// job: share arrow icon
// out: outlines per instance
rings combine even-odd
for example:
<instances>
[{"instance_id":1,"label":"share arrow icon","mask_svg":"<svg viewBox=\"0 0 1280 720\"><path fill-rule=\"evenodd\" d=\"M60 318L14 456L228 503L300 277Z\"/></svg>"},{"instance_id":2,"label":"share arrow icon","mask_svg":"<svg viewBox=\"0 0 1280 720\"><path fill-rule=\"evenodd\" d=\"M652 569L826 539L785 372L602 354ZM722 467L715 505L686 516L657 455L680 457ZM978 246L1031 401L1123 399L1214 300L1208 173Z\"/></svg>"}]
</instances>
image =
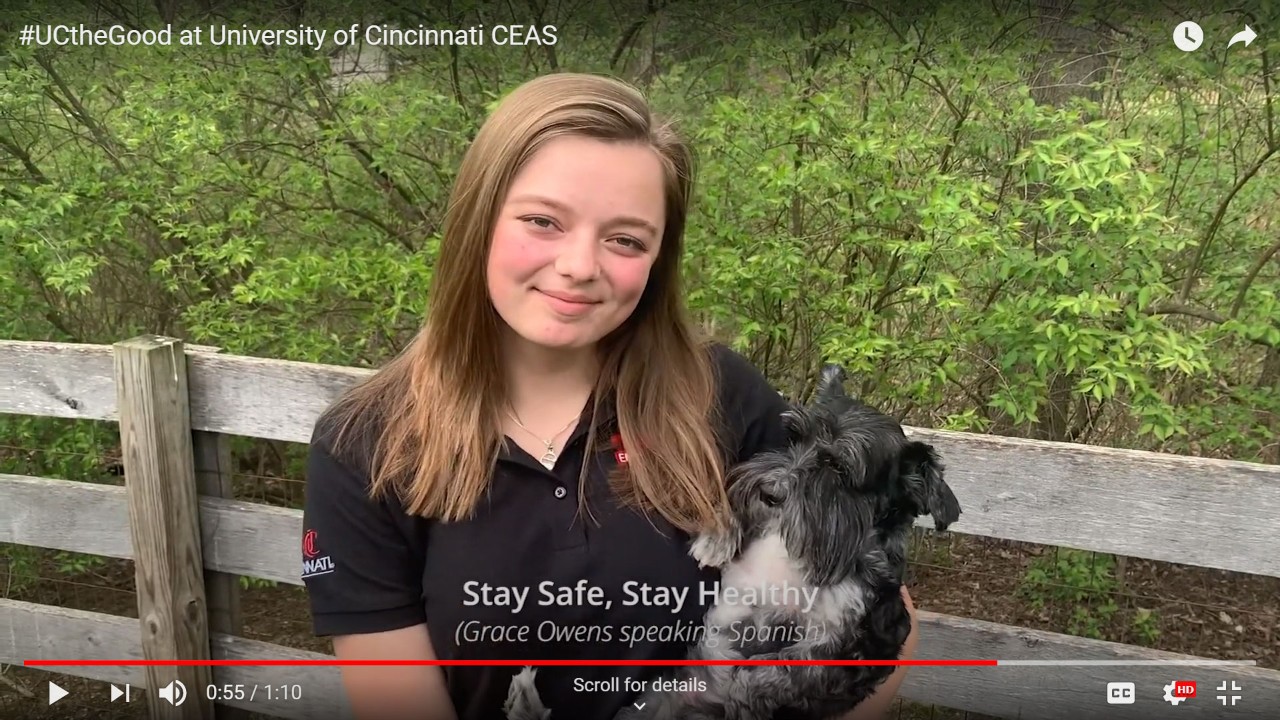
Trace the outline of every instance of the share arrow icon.
<instances>
[{"instance_id":1,"label":"share arrow icon","mask_svg":"<svg viewBox=\"0 0 1280 720\"><path fill-rule=\"evenodd\" d=\"M1238 42L1243 42L1247 48L1258 35L1247 25L1246 25L1244 30L1235 34L1230 40L1228 47L1232 46Z\"/></svg>"}]
</instances>

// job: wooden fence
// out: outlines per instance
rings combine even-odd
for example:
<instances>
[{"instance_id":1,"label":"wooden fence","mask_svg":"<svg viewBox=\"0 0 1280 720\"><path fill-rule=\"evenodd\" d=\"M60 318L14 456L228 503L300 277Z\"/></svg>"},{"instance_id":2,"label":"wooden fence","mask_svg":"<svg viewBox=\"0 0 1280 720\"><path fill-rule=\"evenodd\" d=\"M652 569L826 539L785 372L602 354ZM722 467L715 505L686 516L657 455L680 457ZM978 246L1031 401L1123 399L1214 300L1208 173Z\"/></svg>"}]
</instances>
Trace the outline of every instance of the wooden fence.
<instances>
[{"instance_id":1,"label":"wooden fence","mask_svg":"<svg viewBox=\"0 0 1280 720\"><path fill-rule=\"evenodd\" d=\"M169 338L146 336L108 346L0 341L0 413L120 422L127 486L109 486L37 477L0 475L0 541L134 560L140 620L0 598L0 663L20 664L26 659L317 659L325 656L238 637L237 575L300 585L301 511L232 500L226 436L236 435L306 443L318 414L368 370L226 355ZM911 434L934 443L945 457L949 481L965 510L956 532L1280 577L1280 467L911 428ZM1042 720L1075 720L1106 709L1104 695L1108 681L1132 681L1137 687L1136 703L1116 710L1131 719L1235 717L1262 720L1280 713L1280 672L1249 665L1175 667L1196 657L921 611L920 657L1048 661L1105 661L1111 664L912 669L902 693L909 700L1003 717ZM152 718L212 718L214 710L204 695L205 684L298 684L303 698L241 700L219 707L219 716L238 708L285 718L332 717L346 707L336 667L193 667L77 666L56 671L108 682L155 688L177 679L187 686L190 698L180 708L152 700ZM1200 696L1173 709L1161 699L1163 686L1174 679L1199 679ZM1225 680L1241 688L1237 705L1224 707L1214 697L1213 686ZM1277 643L1277 639L1244 638L1246 644Z\"/></svg>"}]
</instances>

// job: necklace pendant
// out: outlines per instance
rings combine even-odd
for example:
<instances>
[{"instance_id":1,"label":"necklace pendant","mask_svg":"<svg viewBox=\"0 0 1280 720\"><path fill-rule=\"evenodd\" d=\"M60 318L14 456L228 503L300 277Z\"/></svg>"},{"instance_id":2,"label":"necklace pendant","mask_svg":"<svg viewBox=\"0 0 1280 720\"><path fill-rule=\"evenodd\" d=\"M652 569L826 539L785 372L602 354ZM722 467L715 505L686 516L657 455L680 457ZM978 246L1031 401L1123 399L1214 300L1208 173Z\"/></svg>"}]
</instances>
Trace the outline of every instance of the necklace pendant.
<instances>
[{"instance_id":1,"label":"necklace pendant","mask_svg":"<svg viewBox=\"0 0 1280 720\"><path fill-rule=\"evenodd\" d=\"M553 469L558 456L552 449L548 449L540 459L541 464L549 470Z\"/></svg>"}]
</instances>

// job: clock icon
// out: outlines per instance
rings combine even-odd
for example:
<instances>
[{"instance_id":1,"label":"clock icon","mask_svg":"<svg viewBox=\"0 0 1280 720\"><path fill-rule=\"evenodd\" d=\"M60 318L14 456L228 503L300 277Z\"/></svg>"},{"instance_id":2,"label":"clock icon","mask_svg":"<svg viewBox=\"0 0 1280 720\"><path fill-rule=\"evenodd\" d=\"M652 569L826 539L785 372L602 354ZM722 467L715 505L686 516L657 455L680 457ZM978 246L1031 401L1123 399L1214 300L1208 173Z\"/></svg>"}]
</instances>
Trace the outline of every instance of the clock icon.
<instances>
[{"instance_id":1,"label":"clock icon","mask_svg":"<svg viewBox=\"0 0 1280 720\"><path fill-rule=\"evenodd\" d=\"M1192 21L1186 21L1177 25L1173 34L1174 43L1181 51L1190 52L1199 48L1203 42L1204 38L1204 34L1202 28L1196 23Z\"/></svg>"}]
</instances>

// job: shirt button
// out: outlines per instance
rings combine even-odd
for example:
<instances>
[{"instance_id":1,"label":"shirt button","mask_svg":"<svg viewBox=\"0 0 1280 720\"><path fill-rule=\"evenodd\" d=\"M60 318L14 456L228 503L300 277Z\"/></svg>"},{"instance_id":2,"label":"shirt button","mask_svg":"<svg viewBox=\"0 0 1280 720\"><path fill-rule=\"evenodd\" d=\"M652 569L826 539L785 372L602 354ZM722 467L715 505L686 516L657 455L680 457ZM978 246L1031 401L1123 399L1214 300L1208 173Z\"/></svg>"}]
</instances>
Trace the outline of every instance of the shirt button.
<instances>
[{"instance_id":1,"label":"shirt button","mask_svg":"<svg viewBox=\"0 0 1280 720\"><path fill-rule=\"evenodd\" d=\"M554 494L557 499L563 499L567 494L566 488L562 486L559 486L555 488Z\"/></svg>"}]
</instances>

